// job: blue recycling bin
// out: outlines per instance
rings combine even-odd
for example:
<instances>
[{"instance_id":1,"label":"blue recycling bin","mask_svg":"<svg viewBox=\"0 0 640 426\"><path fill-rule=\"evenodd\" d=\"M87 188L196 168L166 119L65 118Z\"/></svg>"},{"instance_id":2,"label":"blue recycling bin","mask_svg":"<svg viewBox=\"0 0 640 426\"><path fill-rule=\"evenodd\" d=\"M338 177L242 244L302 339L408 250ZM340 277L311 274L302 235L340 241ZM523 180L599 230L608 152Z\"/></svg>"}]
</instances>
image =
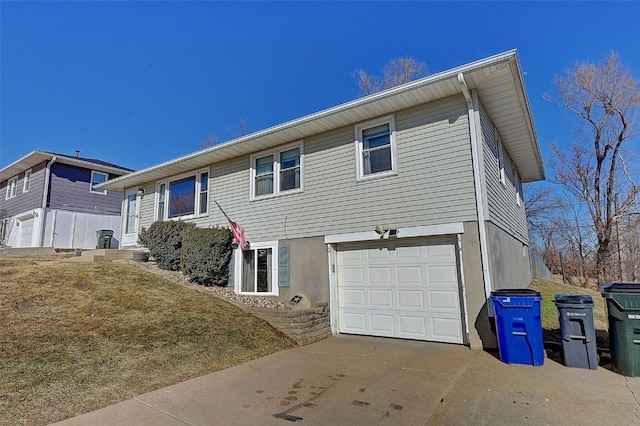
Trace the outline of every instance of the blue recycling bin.
<instances>
[{"instance_id":1,"label":"blue recycling bin","mask_svg":"<svg viewBox=\"0 0 640 426\"><path fill-rule=\"evenodd\" d=\"M541 311L540 307L542 298L539 292L529 289L503 289L490 292L494 308L496 329L498 340L499 353L501 361L508 364L522 364L540 366L544 364L544 345L541 320Z\"/></svg>"}]
</instances>

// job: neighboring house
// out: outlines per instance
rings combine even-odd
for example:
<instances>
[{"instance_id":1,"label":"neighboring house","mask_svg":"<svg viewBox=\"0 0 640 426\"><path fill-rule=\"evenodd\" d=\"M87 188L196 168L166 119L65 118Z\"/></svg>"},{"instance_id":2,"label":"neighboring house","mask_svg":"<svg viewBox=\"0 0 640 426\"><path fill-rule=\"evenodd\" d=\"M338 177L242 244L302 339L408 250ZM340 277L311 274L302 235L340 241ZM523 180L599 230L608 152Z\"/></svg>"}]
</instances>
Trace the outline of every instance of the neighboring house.
<instances>
[{"instance_id":1,"label":"neighboring house","mask_svg":"<svg viewBox=\"0 0 640 426\"><path fill-rule=\"evenodd\" d=\"M125 192L125 211L134 223L123 228L122 245L136 245L138 230L158 220L187 220L203 227L228 225L214 200L245 229L250 248L235 251L229 282L236 292L288 299L301 292L313 301L329 303L333 332L395 337L466 344L474 348L495 345L495 335L491 332L486 303L493 289L526 287L530 280L528 236L521 183L545 179L542 161L516 50L510 51L365 97L118 178L101 187Z\"/></svg>"},{"instance_id":2,"label":"neighboring house","mask_svg":"<svg viewBox=\"0 0 640 426\"><path fill-rule=\"evenodd\" d=\"M98 160L64 155L40 151L34 151L0 170L0 243L13 247L34 247L79 248L85 249L96 248L96 230L113 230L115 239L111 241L111 248L118 248L120 230L122 198L122 192L95 188L99 184L132 171L126 168Z\"/></svg>"}]
</instances>

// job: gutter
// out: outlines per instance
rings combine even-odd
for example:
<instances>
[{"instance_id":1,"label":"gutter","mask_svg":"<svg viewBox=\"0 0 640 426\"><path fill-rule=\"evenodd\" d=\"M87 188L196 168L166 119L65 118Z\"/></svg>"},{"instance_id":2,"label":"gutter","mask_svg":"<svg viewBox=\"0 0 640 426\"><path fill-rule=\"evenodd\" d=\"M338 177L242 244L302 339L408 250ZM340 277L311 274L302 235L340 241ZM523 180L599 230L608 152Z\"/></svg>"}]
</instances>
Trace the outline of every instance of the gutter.
<instances>
[{"instance_id":1,"label":"gutter","mask_svg":"<svg viewBox=\"0 0 640 426\"><path fill-rule=\"evenodd\" d=\"M481 260L485 293L487 302L491 294L492 287L489 266L488 247L486 231L486 221L484 212L482 184L480 170L480 154L478 140L477 122L475 112L478 108L477 90L470 92L462 72L458 74L458 82L460 83L461 89L467 103L470 132L472 159L477 214L478 218L480 245Z\"/></svg>"},{"instance_id":2,"label":"gutter","mask_svg":"<svg viewBox=\"0 0 640 426\"><path fill-rule=\"evenodd\" d=\"M49 195L50 173L51 166L56 162L57 158L55 154L48 163L45 170L45 174L43 196L41 210L42 217L40 221L39 238L38 246L43 248L45 225L46 212L48 193Z\"/></svg>"}]
</instances>

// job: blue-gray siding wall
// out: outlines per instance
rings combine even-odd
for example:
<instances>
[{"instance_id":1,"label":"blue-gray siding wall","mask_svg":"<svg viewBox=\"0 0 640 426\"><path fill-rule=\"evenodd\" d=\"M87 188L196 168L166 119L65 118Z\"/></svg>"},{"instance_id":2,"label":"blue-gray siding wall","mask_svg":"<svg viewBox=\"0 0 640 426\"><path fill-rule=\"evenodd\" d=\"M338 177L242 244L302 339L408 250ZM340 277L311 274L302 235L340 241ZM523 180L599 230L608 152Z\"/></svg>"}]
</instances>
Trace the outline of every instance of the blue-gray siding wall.
<instances>
[{"instance_id":1,"label":"blue-gray siding wall","mask_svg":"<svg viewBox=\"0 0 640 426\"><path fill-rule=\"evenodd\" d=\"M99 214L120 214L122 201L122 192L107 191L107 194L92 193L90 190L91 170L61 163L54 163L51 168L51 173L50 190L48 204L48 208ZM109 180L118 176L110 174Z\"/></svg>"},{"instance_id":2,"label":"blue-gray siding wall","mask_svg":"<svg viewBox=\"0 0 640 426\"><path fill-rule=\"evenodd\" d=\"M24 193L24 182L25 170L18 175L18 180L16 196L8 200L6 198L6 193L8 180L4 181L0 183L0 209L5 211L1 214L5 214L10 217L34 209L41 208L43 195L45 170L46 162L42 163L31 168L32 171L30 189Z\"/></svg>"}]
</instances>

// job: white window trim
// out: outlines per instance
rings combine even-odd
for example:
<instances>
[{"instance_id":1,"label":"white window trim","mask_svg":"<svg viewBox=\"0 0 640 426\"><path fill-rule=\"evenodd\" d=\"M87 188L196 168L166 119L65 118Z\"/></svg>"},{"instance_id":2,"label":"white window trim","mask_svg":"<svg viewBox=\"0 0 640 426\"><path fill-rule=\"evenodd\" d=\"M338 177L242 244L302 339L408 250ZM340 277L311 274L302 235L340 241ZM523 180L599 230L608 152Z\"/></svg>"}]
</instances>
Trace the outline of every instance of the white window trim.
<instances>
[{"instance_id":1,"label":"white window trim","mask_svg":"<svg viewBox=\"0 0 640 426\"><path fill-rule=\"evenodd\" d=\"M17 193L18 174L8 179L7 183L6 194L6 199L10 199L15 197Z\"/></svg>"},{"instance_id":2,"label":"white window trim","mask_svg":"<svg viewBox=\"0 0 640 426\"><path fill-rule=\"evenodd\" d=\"M517 207L522 205L521 184L518 172L515 168L515 164L514 167L514 183L516 195L516 203Z\"/></svg>"},{"instance_id":3,"label":"white window trim","mask_svg":"<svg viewBox=\"0 0 640 426\"><path fill-rule=\"evenodd\" d=\"M109 174L107 173L93 170L91 171L90 188L90 192L96 194L106 195L107 194L107 190L103 189L95 189L93 188L94 176L97 174L105 176L105 181L106 183L109 179Z\"/></svg>"},{"instance_id":4,"label":"white window trim","mask_svg":"<svg viewBox=\"0 0 640 426\"><path fill-rule=\"evenodd\" d=\"M32 169L31 168L27 170L26 170L24 175L23 188L23 193L29 192L31 184Z\"/></svg>"},{"instance_id":5,"label":"white window trim","mask_svg":"<svg viewBox=\"0 0 640 426\"><path fill-rule=\"evenodd\" d=\"M266 199L286 195L299 193L304 191L304 141L300 141L285 145L272 150L264 151L250 156L250 201ZM300 148L300 187L293 189L280 191L280 153L296 148ZM269 155L273 155L273 159L274 169L273 173L274 179L273 185L274 189L273 193L256 196L255 194L256 160Z\"/></svg>"},{"instance_id":6,"label":"white window trim","mask_svg":"<svg viewBox=\"0 0 640 426\"><path fill-rule=\"evenodd\" d=\"M356 163L357 181L373 179L397 174L397 161L396 138L396 130L395 115L391 115L361 123L355 126L355 141ZM391 170L372 174L364 175L364 171L362 154L363 150L362 133L365 130L374 127L379 126L385 124L389 124L391 152Z\"/></svg>"},{"instance_id":7,"label":"white window trim","mask_svg":"<svg viewBox=\"0 0 640 426\"><path fill-rule=\"evenodd\" d=\"M154 217L158 220L166 221L167 220L184 220L209 216L209 211L211 184L211 178L210 167L170 177L168 179L156 182L156 187L154 205ZM170 183L179 180L193 176L195 179L195 191L194 195L195 199L194 204L194 214L173 217L169 218L170 190ZM207 206L207 211L204 213L199 213L200 203L200 189L201 185L200 180L200 176L204 173L208 173ZM165 186L165 203L164 214L162 218L158 217L158 206L160 194L159 188L163 183Z\"/></svg>"},{"instance_id":8,"label":"white window trim","mask_svg":"<svg viewBox=\"0 0 640 426\"><path fill-rule=\"evenodd\" d=\"M249 250L272 248L272 292L242 292L242 280L243 250L240 248L235 249L234 254L234 290L236 294L264 296L279 296L278 277L278 241L269 241L271 242L250 243Z\"/></svg>"},{"instance_id":9,"label":"white window trim","mask_svg":"<svg viewBox=\"0 0 640 426\"><path fill-rule=\"evenodd\" d=\"M496 128L494 126L494 132L497 144L498 154L498 159L497 157L498 164L499 176L499 180L502 185L506 187L505 164L504 151L501 139L499 134Z\"/></svg>"}]
</instances>

